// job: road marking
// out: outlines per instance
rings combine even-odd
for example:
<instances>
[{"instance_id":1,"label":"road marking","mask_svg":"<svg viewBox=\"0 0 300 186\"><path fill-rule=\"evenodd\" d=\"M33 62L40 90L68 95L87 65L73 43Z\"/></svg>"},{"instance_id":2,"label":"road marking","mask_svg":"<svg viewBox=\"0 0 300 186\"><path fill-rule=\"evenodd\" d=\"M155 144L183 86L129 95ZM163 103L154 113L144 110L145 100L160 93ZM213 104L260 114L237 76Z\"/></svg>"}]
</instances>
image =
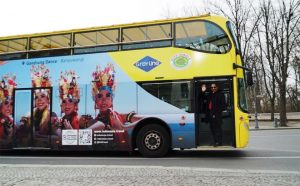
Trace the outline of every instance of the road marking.
<instances>
[{"instance_id":1,"label":"road marking","mask_svg":"<svg viewBox=\"0 0 300 186\"><path fill-rule=\"evenodd\" d=\"M300 151L296 150L279 150L275 149L263 148L249 148L246 150L258 150L267 151L282 152L291 152L300 153Z\"/></svg>"},{"instance_id":2,"label":"road marking","mask_svg":"<svg viewBox=\"0 0 300 186\"><path fill-rule=\"evenodd\" d=\"M250 137L275 137L273 136L280 137L299 137L299 135L282 135L274 134L272 135L250 135Z\"/></svg>"},{"instance_id":3,"label":"road marking","mask_svg":"<svg viewBox=\"0 0 300 186\"><path fill-rule=\"evenodd\" d=\"M300 159L300 156L278 156L266 157L263 156L259 157L239 157L237 158L248 159Z\"/></svg>"},{"instance_id":4,"label":"road marking","mask_svg":"<svg viewBox=\"0 0 300 186\"><path fill-rule=\"evenodd\" d=\"M128 157L130 158L124 157L30 157L10 156L2 156L1 159L46 159L50 159L69 160L83 160L81 159L88 160L149 160L149 158L139 157ZM252 156L254 157L231 157L234 159L300 159L300 156L256 156L258 157ZM155 160L177 160L196 159L202 158L205 159L210 158L214 159L219 158L223 158L221 157L210 157L204 156L206 157L174 157L158 158L152 159Z\"/></svg>"},{"instance_id":5,"label":"road marking","mask_svg":"<svg viewBox=\"0 0 300 186\"><path fill-rule=\"evenodd\" d=\"M232 169L212 168L208 168L188 167L166 166L152 166L146 165L148 166L142 165L58 165L38 164L0 164L0 168L2 169L7 168L102 168L109 169L107 168L114 169L151 169L158 170L156 169L167 170L189 170L205 172L226 172L230 173L249 174L265 173L274 174L293 174L300 175L300 171L291 171L275 170L271 170L249 169Z\"/></svg>"}]
</instances>

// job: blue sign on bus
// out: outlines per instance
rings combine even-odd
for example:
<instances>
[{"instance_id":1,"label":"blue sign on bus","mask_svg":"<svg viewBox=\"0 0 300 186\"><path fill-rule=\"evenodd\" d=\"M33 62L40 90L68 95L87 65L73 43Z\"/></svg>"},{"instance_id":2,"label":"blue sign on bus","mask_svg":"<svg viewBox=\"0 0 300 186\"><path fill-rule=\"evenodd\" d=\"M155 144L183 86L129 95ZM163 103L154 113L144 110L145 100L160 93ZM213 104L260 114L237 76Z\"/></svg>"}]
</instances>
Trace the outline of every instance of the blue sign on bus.
<instances>
[{"instance_id":1,"label":"blue sign on bus","mask_svg":"<svg viewBox=\"0 0 300 186\"><path fill-rule=\"evenodd\" d=\"M161 64L161 62L149 56L147 56L143 58L136 63L134 65L142 70L146 72L148 72Z\"/></svg>"}]
</instances>

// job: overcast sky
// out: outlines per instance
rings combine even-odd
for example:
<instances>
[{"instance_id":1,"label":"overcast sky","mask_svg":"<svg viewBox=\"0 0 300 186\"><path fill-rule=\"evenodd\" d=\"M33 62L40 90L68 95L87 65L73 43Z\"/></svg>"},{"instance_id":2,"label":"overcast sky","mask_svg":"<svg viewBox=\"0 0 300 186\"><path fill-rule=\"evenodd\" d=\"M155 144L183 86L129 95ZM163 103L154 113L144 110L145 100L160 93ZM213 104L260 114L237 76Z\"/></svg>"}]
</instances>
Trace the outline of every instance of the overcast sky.
<instances>
[{"instance_id":1,"label":"overcast sky","mask_svg":"<svg viewBox=\"0 0 300 186\"><path fill-rule=\"evenodd\" d=\"M184 9L191 8L200 8L204 6L202 0L52 0L48 1L42 0L1 0L0 5L1 9L0 14L1 15L0 22L0 37L14 35L35 33L55 31L81 28L97 26L103 26L117 24L147 21L166 18L168 16L176 17L184 15Z\"/></svg>"}]
</instances>

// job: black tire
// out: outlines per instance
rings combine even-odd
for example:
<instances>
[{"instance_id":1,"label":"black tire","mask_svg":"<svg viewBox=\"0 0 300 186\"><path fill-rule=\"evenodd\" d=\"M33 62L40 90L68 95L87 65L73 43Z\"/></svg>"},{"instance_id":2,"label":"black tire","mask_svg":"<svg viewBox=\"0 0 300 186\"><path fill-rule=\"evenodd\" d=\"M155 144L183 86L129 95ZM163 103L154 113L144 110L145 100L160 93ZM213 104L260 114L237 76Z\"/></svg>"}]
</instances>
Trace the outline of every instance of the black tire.
<instances>
[{"instance_id":1,"label":"black tire","mask_svg":"<svg viewBox=\"0 0 300 186\"><path fill-rule=\"evenodd\" d=\"M140 129L140 130L137 134L136 143L138 150L143 156L148 157L160 157L165 156L168 152L170 148L170 136L167 130L163 127L157 124L149 124Z\"/></svg>"}]
</instances>

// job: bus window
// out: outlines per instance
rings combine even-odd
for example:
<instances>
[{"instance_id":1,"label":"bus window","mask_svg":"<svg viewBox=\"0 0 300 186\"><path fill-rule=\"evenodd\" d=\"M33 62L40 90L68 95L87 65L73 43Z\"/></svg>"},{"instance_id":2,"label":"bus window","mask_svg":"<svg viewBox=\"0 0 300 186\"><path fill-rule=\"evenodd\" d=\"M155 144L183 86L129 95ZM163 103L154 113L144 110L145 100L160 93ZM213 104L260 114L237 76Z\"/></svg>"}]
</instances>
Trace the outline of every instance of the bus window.
<instances>
[{"instance_id":1,"label":"bus window","mask_svg":"<svg viewBox=\"0 0 300 186\"><path fill-rule=\"evenodd\" d=\"M44 36L40 37L34 37L30 39L30 50L35 50L50 49L67 48L71 46L70 42L71 38L71 34L63 34L61 35Z\"/></svg>"},{"instance_id":2,"label":"bus window","mask_svg":"<svg viewBox=\"0 0 300 186\"><path fill-rule=\"evenodd\" d=\"M190 22L183 22L175 24L175 34L176 32L175 40L176 38L175 45L178 47L182 47L196 50L205 52L216 53L225 53L229 51L230 47L230 42L225 32L219 27L217 25L207 21L192 21Z\"/></svg>"},{"instance_id":3,"label":"bus window","mask_svg":"<svg viewBox=\"0 0 300 186\"><path fill-rule=\"evenodd\" d=\"M187 112L192 112L191 103L191 85L190 81L181 81L179 82L175 82L147 83L142 83L141 85L146 91L165 102L166 102Z\"/></svg>"},{"instance_id":4,"label":"bus window","mask_svg":"<svg viewBox=\"0 0 300 186\"><path fill-rule=\"evenodd\" d=\"M232 23L228 21L227 24L227 26L232 37L236 48L239 52L240 49L237 37L235 25Z\"/></svg>"},{"instance_id":5,"label":"bus window","mask_svg":"<svg viewBox=\"0 0 300 186\"><path fill-rule=\"evenodd\" d=\"M25 38L22 38L18 39L13 39L0 41L0 60L8 60L25 58L26 56L27 43L27 39Z\"/></svg>"},{"instance_id":6,"label":"bus window","mask_svg":"<svg viewBox=\"0 0 300 186\"><path fill-rule=\"evenodd\" d=\"M119 48L117 44L118 44L119 38L119 29L113 29L109 30L102 30L85 32L77 33L74 34L74 54L91 53L100 52L117 51Z\"/></svg>"},{"instance_id":7,"label":"bus window","mask_svg":"<svg viewBox=\"0 0 300 186\"><path fill-rule=\"evenodd\" d=\"M122 45L122 49L128 50L129 49L152 48L157 47L162 47L171 46L171 24L162 24L158 25L151 25L138 27L124 28L122 31L122 41L124 44Z\"/></svg>"},{"instance_id":8,"label":"bus window","mask_svg":"<svg viewBox=\"0 0 300 186\"><path fill-rule=\"evenodd\" d=\"M56 56L70 55L71 53L71 48L70 50L71 44L71 34L58 34L60 35L43 36L30 38L30 49L29 58L41 57Z\"/></svg>"},{"instance_id":9,"label":"bus window","mask_svg":"<svg viewBox=\"0 0 300 186\"><path fill-rule=\"evenodd\" d=\"M0 55L1 53L10 52L22 52L26 51L27 41L27 39L23 38L25 39L16 39L6 40L0 41Z\"/></svg>"},{"instance_id":10,"label":"bus window","mask_svg":"<svg viewBox=\"0 0 300 186\"><path fill-rule=\"evenodd\" d=\"M239 106L242 110L243 111L247 112L248 110L248 108L246 96L246 89L245 82L243 78L238 78L238 88L239 102Z\"/></svg>"}]
</instances>

